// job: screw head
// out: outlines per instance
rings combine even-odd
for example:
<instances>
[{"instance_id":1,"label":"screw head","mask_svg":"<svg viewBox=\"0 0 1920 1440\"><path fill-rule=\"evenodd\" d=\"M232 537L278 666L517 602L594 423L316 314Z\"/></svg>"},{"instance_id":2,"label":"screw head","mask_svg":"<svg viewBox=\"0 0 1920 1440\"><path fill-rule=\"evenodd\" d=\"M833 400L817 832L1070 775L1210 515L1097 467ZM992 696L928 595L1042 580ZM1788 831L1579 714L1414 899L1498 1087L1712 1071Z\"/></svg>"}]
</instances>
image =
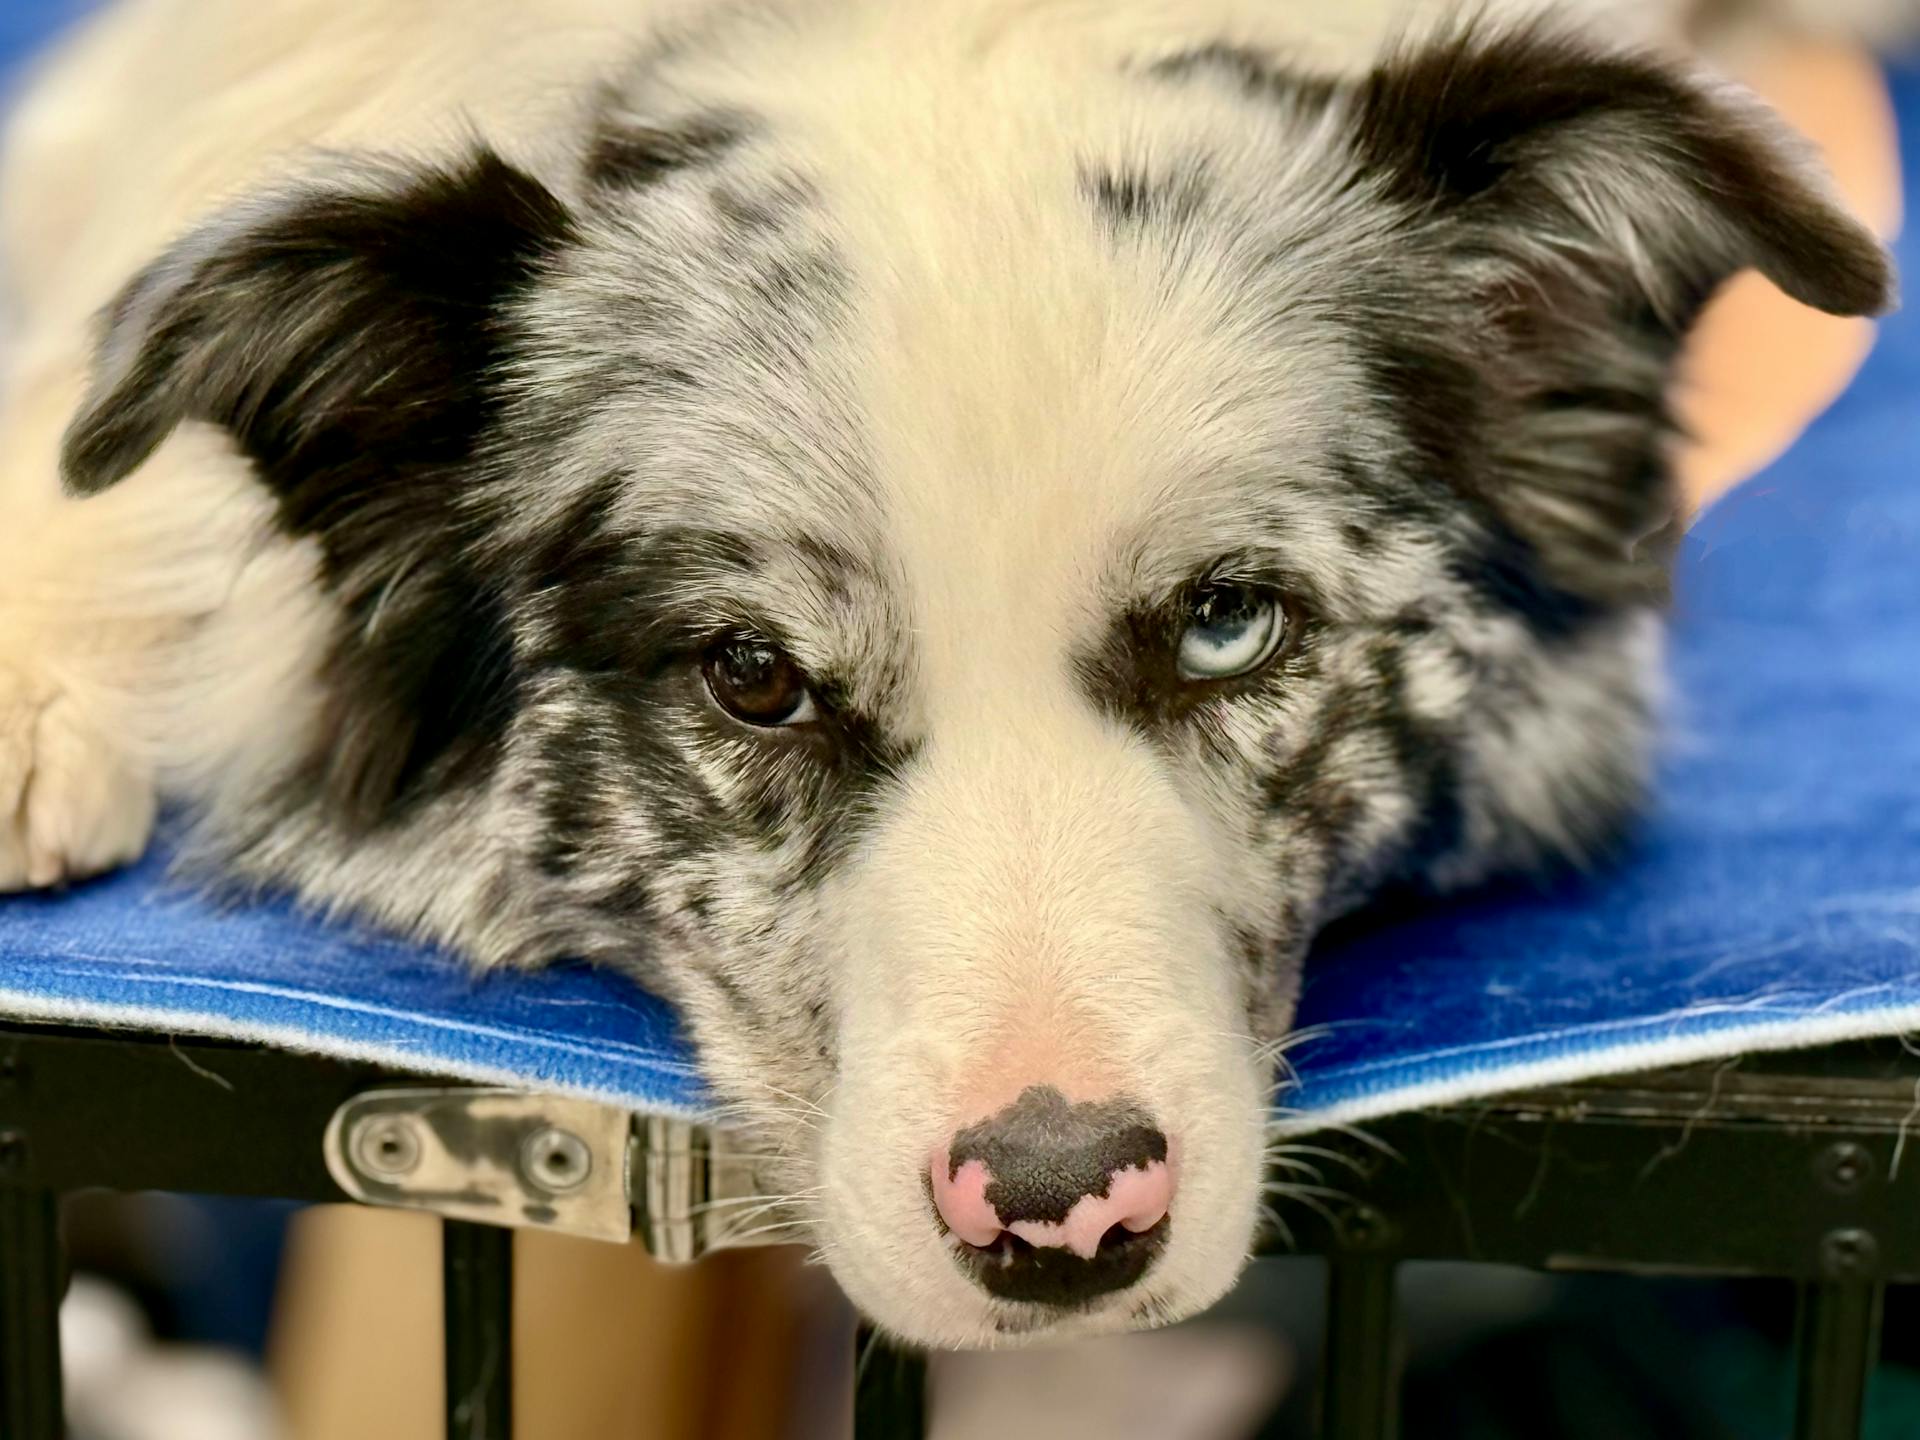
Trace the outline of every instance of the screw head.
<instances>
[{"instance_id":1,"label":"screw head","mask_svg":"<svg viewBox=\"0 0 1920 1440\"><path fill-rule=\"evenodd\" d=\"M1842 1140L1821 1151L1817 1164L1820 1177L1827 1188L1837 1193L1848 1194L1856 1192L1874 1178L1875 1164L1872 1153L1858 1143Z\"/></svg>"},{"instance_id":2,"label":"screw head","mask_svg":"<svg viewBox=\"0 0 1920 1440\"><path fill-rule=\"evenodd\" d=\"M413 1172L420 1165L422 1150L417 1124L410 1116L375 1115L364 1118L354 1126L350 1147L354 1163L364 1173L382 1180L397 1180Z\"/></svg>"},{"instance_id":3,"label":"screw head","mask_svg":"<svg viewBox=\"0 0 1920 1440\"><path fill-rule=\"evenodd\" d=\"M1821 1246L1822 1271L1830 1280L1854 1279L1872 1274L1878 1267L1879 1259L1877 1242L1871 1233L1860 1229L1844 1229L1831 1232L1824 1237Z\"/></svg>"},{"instance_id":4,"label":"screw head","mask_svg":"<svg viewBox=\"0 0 1920 1440\"><path fill-rule=\"evenodd\" d=\"M538 1189L553 1194L564 1194L577 1190L587 1182L593 1171L593 1157L591 1149L579 1136L550 1125L535 1132L521 1145L520 1164L523 1178Z\"/></svg>"}]
</instances>

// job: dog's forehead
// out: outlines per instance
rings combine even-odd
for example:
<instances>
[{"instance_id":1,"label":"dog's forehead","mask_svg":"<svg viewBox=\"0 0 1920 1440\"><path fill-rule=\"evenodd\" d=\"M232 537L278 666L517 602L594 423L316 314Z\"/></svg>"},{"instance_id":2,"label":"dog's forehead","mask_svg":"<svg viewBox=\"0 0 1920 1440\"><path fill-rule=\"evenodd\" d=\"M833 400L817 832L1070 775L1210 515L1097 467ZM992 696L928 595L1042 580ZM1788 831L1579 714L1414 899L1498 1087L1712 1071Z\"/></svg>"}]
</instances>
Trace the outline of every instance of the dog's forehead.
<instances>
[{"instance_id":1,"label":"dog's forehead","mask_svg":"<svg viewBox=\"0 0 1920 1440\"><path fill-rule=\"evenodd\" d=\"M1339 334L1311 323L1260 339L1236 309L1253 303L1227 255L1177 257L1153 238L1117 234L1064 168L1049 203L1009 216L981 208L951 215L937 255L923 249L908 267L880 261L859 379L865 421L884 498L887 542L913 587L922 634L1003 666L1011 649L1029 646L1042 664L1136 598L1160 596L1222 558L1280 546L1311 553L1316 516L1286 480L1324 469L1335 438L1345 364ZM884 234L869 241L877 258L900 242Z\"/></svg>"},{"instance_id":2,"label":"dog's forehead","mask_svg":"<svg viewBox=\"0 0 1920 1440\"><path fill-rule=\"evenodd\" d=\"M618 105L606 157L635 166L633 189L598 205L559 316L569 353L592 352L569 462L582 476L613 466L630 476L625 502L635 528L693 525L752 538L759 608L802 629L834 626L876 643L872 606L884 605L935 688L1029 665L1064 680L1062 657L1136 597L1162 596L1222 558L1277 557L1331 591L1350 581L1352 503L1338 492L1369 452L1365 363L1329 300L1344 241L1327 217L1329 139L1297 115L1103 60L1075 85L1051 83L1031 55L989 65L921 51L860 73L875 93L850 102L819 74L791 89L673 59L653 91ZM865 588L864 604L820 604L824 581Z\"/></svg>"}]
</instances>

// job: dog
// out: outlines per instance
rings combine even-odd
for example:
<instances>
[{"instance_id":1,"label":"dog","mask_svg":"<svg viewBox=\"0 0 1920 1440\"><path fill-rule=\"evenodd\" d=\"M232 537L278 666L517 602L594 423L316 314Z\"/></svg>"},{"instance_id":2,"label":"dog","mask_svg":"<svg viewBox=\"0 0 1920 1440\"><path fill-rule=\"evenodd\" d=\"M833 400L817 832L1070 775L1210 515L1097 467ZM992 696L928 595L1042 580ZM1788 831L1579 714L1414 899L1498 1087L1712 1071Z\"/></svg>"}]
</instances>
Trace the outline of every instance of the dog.
<instances>
[{"instance_id":1,"label":"dog","mask_svg":"<svg viewBox=\"0 0 1920 1440\"><path fill-rule=\"evenodd\" d=\"M1306 947L1325 923L1388 889L1436 890L1606 851L1645 790L1672 515L1666 389L1677 348L1709 295L1747 266L1819 310L1866 315L1890 302L1889 261L1779 122L1745 94L1590 17L1222 0L122 0L47 62L14 114L0 196L13 316L0 430L0 882L12 890L76 881L140 854L166 800L184 873L376 921L501 969L576 957L627 969L684 1012L720 1110L764 1150L762 1182L875 1323L923 1345L993 1345L1167 1322L1200 1310L1233 1284L1255 1238L1274 1087Z\"/></svg>"}]
</instances>

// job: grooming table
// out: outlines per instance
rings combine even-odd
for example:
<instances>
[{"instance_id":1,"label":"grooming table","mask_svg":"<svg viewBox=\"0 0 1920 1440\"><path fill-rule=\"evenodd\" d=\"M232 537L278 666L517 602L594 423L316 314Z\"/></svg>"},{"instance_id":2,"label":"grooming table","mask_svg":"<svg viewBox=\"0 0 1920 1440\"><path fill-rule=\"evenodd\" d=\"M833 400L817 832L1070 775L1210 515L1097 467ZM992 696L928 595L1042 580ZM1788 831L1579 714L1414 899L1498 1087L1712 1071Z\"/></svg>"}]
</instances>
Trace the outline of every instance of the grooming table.
<instances>
[{"instance_id":1,"label":"grooming table","mask_svg":"<svg viewBox=\"0 0 1920 1440\"><path fill-rule=\"evenodd\" d=\"M1310 959L1285 1106L1289 1122L1364 1170L1340 1203L1300 1215L1291 1243L1333 1255L1326 1433L1384 1437L1392 1425L1388 1361L1393 1263L1416 1255L1783 1275L1805 1282L1800 1435L1854 1434L1883 1280L1920 1278L1920 1154L1901 1171L1908 1124L1920 1113L1920 1066L1894 1040L1920 1026L1920 315L1894 316L1850 391L1776 464L1699 519L1680 555L1672 667L1675 694L1655 811L1632 855L1600 875L1501 887L1404 915L1375 912L1344 924ZM696 1125L708 1103L684 1035L667 1007L617 976L581 967L481 979L447 957L354 926L320 926L281 903L226 910L168 885L162 857L64 894L0 900L0 1431L10 1440L49 1440L59 1429L47 1300L58 1288L53 1197L84 1183L382 1201L379 1175L465 1086L493 1087L515 1137L588 1130L607 1115L642 1117L605 1145L632 1149L637 1228L656 1250L685 1258L701 1249L682 1182L725 1142ZM505 1235L448 1208L449 1394L487 1397L454 1434L504 1436ZM919 1399L913 1362L882 1352L862 1380L862 1434L909 1434ZM22 45L74 3L8 0L0 46ZM1905 155L1920 158L1920 70L1894 79ZM1434 1201L1436 1171L1464 1186L1472 1166L1478 1226ZM1360 1120L1409 1163L1388 1162L1345 1129ZM1471 1159L1476 1135L1520 1135L1492 1158ZM1909 225L1901 268L1920 275L1920 225Z\"/></svg>"}]
</instances>

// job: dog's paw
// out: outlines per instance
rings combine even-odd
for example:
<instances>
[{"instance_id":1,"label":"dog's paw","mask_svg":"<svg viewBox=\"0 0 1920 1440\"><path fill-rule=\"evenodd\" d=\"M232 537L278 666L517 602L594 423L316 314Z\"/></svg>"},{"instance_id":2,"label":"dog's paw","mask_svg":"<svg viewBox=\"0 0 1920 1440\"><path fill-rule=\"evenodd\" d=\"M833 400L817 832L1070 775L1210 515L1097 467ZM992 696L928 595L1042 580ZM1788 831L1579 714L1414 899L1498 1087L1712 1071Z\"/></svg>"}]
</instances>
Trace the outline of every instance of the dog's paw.
<instances>
[{"instance_id":1,"label":"dog's paw","mask_svg":"<svg viewBox=\"0 0 1920 1440\"><path fill-rule=\"evenodd\" d=\"M36 687L15 673L0 667L0 891L44 888L96 875L139 857L152 831L157 804L150 777L83 716L79 706L59 691Z\"/></svg>"}]
</instances>

